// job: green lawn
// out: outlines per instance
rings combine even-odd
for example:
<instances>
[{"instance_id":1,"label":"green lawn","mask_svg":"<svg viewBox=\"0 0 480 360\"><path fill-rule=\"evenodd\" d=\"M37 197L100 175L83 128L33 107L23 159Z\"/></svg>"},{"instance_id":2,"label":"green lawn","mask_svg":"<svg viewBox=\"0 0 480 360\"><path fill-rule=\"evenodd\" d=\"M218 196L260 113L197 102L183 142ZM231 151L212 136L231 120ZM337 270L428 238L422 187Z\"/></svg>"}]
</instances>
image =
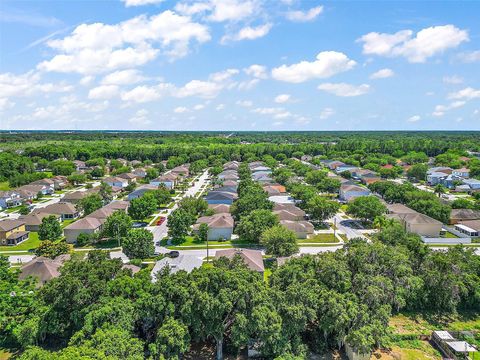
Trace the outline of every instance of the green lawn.
<instances>
[{"instance_id":1,"label":"green lawn","mask_svg":"<svg viewBox=\"0 0 480 360\"><path fill-rule=\"evenodd\" d=\"M333 233L320 233L322 234L317 234L310 237L306 239L299 239L296 241L300 244L305 243L337 243L339 242L337 238L336 239Z\"/></svg>"},{"instance_id":2,"label":"green lawn","mask_svg":"<svg viewBox=\"0 0 480 360\"><path fill-rule=\"evenodd\" d=\"M66 219L68 220L64 220L61 224L62 229L76 221L78 219Z\"/></svg>"},{"instance_id":3,"label":"green lawn","mask_svg":"<svg viewBox=\"0 0 480 360\"><path fill-rule=\"evenodd\" d=\"M3 181L5 182L0 182L0 191L5 191L10 190L9 182L7 181Z\"/></svg>"},{"instance_id":4,"label":"green lawn","mask_svg":"<svg viewBox=\"0 0 480 360\"><path fill-rule=\"evenodd\" d=\"M110 240L100 241L94 244L88 244L82 247L74 246L75 251L76 250L87 249L110 249L117 248L118 246L118 241L115 239L108 239Z\"/></svg>"},{"instance_id":5,"label":"green lawn","mask_svg":"<svg viewBox=\"0 0 480 360\"><path fill-rule=\"evenodd\" d=\"M447 231L443 237L448 238L458 238L458 236L456 236L456 235L452 233Z\"/></svg>"},{"instance_id":6,"label":"green lawn","mask_svg":"<svg viewBox=\"0 0 480 360\"><path fill-rule=\"evenodd\" d=\"M185 250L204 249L208 248L206 242L201 242L195 241L195 237L191 236L187 236L184 242L175 244L171 246L167 246L168 249L175 250ZM236 247L255 247L256 245L243 240L238 239L231 241L208 241L209 247L216 249ZM165 246L167 241L166 239L161 241L161 245Z\"/></svg>"},{"instance_id":7,"label":"green lawn","mask_svg":"<svg viewBox=\"0 0 480 360\"><path fill-rule=\"evenodd\" d=\"M31 250L36 248L40 245L40 241L38 237L38 233L36 232L30 232L29 237L30 238L16 246L0 246L0 252L22 251L26 251Z\"/></svg>"},{"instance_id":8,"label":"green lawn","mask_svg":"<svg viewBox=\"0 0 480 360\"><path fill-rule=\"evenodd\" d=\"M22 205L17 206L13 207L12 207L5 210L7 214L8 213L12 213L17 211L21 209L22 207Z\"/></svg>"}]
</instances>

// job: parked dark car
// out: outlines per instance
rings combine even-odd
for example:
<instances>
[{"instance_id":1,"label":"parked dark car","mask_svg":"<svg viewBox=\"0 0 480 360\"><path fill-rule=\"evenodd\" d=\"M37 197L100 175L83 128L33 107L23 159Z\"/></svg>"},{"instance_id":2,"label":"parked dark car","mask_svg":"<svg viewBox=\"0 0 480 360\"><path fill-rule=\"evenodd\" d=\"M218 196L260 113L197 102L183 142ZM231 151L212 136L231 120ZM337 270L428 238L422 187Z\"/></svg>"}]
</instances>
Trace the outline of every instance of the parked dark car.
<instances>
[{"instance_id":1,"label":"parked dark car","mask_svg":"<svg viewBox=\"0 0 480 360\"><path fill-rule=\"evenodd\" d=\"M147 226L149 224L145 222L134 222L132 225L133 228L142 228Z\"/></svg>"},{"instance_id":2,"label":"parked dark car","mask_svg":"<svg viewBox=\"0 0 480 360\"><path fill-rule=\"evenodd\" d=\"M168 253L169 257L174 258L178 257L179 255L179 251L174 251L176 250L172 251L171 251Z\"/></svg>"}]
</instances>

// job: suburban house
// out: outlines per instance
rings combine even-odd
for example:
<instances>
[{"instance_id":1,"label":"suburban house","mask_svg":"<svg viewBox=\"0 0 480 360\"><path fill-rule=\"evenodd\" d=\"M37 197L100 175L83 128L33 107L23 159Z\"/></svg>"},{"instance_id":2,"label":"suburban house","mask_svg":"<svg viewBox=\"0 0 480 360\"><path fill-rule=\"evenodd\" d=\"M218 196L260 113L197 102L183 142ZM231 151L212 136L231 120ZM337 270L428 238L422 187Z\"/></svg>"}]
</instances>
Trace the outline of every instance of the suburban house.
<instances>
[{"instance_id":1,"label":"suburban house","mask_svg":"<svg viewBox=\"0 0 480 360\"><path fill-rule=\"evenodd\" d=\"M238 187L238 182L234 180L227 180L222 182L222 186L237 187Z\"/></svg>"},{"instance_id":2,"label":"suburban house","mask_svg":"<svg viewBox=\"0 0 480 360\"><path fill-rule=\"evenodd\" d=\"M54 189L56 190L60 190L64 188L68 185L68 181L66 176L58 175L50 179L54 181Z\"/></svg>"},{"instance_id":3,"label":"suburban house","mask_svg":"<svg viewBox=\"0 0 480 360\"><path fill-rule=\"evenodd\" d=\"M141 185L138 187L132 192L127 196L128 201L138 198L142 196L146 193L150 191L153 191L158 189L158 186L150 184L143 184L145 185Z\"/></svg>"},{"instance_id":4,"label":"suburban house","mask_svg":"<svg viewBox=\"0 0 480 360\"><path fill-rule=\"evenodd\" d=\"M285 186L278 184L271 184L263 186L263 189L268 192L267 189L267 188L276 190L277 191L280 193L285 193L287 192Z\"/></svg>"},{"instance_id":5,"label":"suburban house","mask_svg":"<svg viewBox=\"0 0 480 360\"><path fill-rule=\"evenodd\" d=\"M222 204L210 204L209 203L208 208L213 210L216 214L225 213L230 213L230 205Z\"/></svg>"},{"instance_id":6,"label":"suburban house","mask_svg":"<svg viewBox=\"0 0 480 360\"><path fill-rule=\"evenodd\" d=\"M234 257L239 256L247 266L251 270L259 272L263 275L265 270L264 268L262 252L257 250L243 249L237 249L233 249L217 250L215 254L215 258L225 257L229 259L233 259Z\"/></svg>"},{"instance_id":7,"label":"suburban house","mask_svg":"<svg viewBox=\"0 0 480 360\"><path fill-rule=\"evenodd\" d=\"M248 165L248 166L250 170L258 166L262 166L264 165L262 161L253 161L255 162L250 162Z\"/></svg>"},{"instance_id":8,"label":"suburban house","mask_svg":"<svg viewBox=\"0 0 480 360\"><path fill-rule=\"evenodd\" d=\"M440 167L433 167L427 170L427 175L428 173L439 172L444 173L448 175L453 173L453 169L449 167L438 166Z\"/></svg>"},{"instance_id":9,"label":"suburban house","mask_svg":"<svg viewBox=\"0 0 480 360\"><path fill-rule=\"evenodd\" d=\"M56 190L55 185L55 183L53 179L45 178L46 179L40 179L29 184L31 185L49 186L51 192L52 193Z\"/></svg>"},{"instance_id":10,"label":"suburban house","mask_svg":"<svg viewBox=\"0 0 480 360\"><path fill-rule=\"evenodd\" d=\"M228 192L232 193L237 194L237 187L235 186L224 186L226 185L222 186L217 188L216 187L214 191Z\"/></svg>"},{"instance_id":11,"label":"suburban house","mask_svg":"<svg viewBox=\"0 0 480 360\"><path fill-rule=\"evenodd\" d=\"M208 204L221 204L232 205L234 201L239 197L236 193L217 191L211 191L205 196L205 200L206 200Z\"/></svg>"},{"instance_id":12,"label":"suburban house","mask_svg":"<svg viewBox=\"0 0 480 360\"><path fill-rule=\"evenodd\" d=\"M226 181L226 180L230 180L234 181L238 180L238 174L236 170L227 170L217 175L217 177L218 179Z\"/></svg>"},{"instance_id":13,"label":"suburban house","mask_svg":"<svg viewBox=\"0 0 480 360\"><path fill-rule=\"evenodd\" d=\"M38 193L36 192L24 189L17 188L16 192L17 191L21 198L23 203L30 203L38 197Z\"/></svg>"},{"instance_id":14,"label":"suburban house","mask_svg":"<svg viewBox=\"0 0 480 360\"><path fill-rule=\"evenodd\" d=\"M479 237L480 235L480 220L466 220L468 221L463 221L460 223L455 224L455 230L456 230L468 236L473 237Z\"/></svg>"},{"instance_id":15,"label":"suburban house","mask_svg":"<svg viewBox=\"0 0 480 360\"><path fill-rule=\"evenodd\" d=\"M336 170L339 166L343 166L346 164L340 161L327 161L323 163L331 170Z\"/></svg>"},{"instance_id":16,"label":"suburban house","mask_svg":"<svg viewBox=\"0 0 480 360\"><path fill-rule=\"evenodd\" d=\"M194 232L198 232L201 224L208 224L208 233L207 240L230 240L233 232L234 224L234 220L232 216L228 213L220 213L210 216L206 216L198 218L197 222L193 227Z\"/></svg>"},{"instance_id":17,"label":"suburban house","mask_svg":"<svg viewBox=\"0 0 480 360\"><path fill-rule=\"evenodd\" d=\"M25 223L19 220L8 219L0 221L0 245L11 245L13 246L18 244L25 240L27 240L29 236L29 232L25 228Z\"/></svg>"},{"instance_id":18,"label":"suburban house","mask_svg":"<svg viewBox=\"0 0 480 360\"><path fill-rule=\"evenodd\" d=\"M344 164L345 165L340 165L335 168L335 172L338 174L339 174L346 171L349 172L350 172L354 171L358 169L357 167L352 165Z\"/></svg>"},{"instance_id":19,"label":"suburban house","mask_svg":"<svg viewBox=\"0 0 480 360\"><path fill-rule=\"evenodd\" d=\"M132 175L133 173L136 177L145 178L147 174L147 173L145 168L137 168L132 171Z\"/></svg>"},{"instance_id":20,"label":"suburban house","mask_svg":"<svg viewBox=\"0 0 480 360\"><path fill-rule=\"evenodd\" d=\"M103 222L111 215L116 211L121 211L126 212L129 204L128 201L115 201L108 204L97 210L88 215L88 217L95 218L100 220Z\"/></svg>"},{"instance_id":21,"label":"suburban house","mask_svg":"<svg viewBox=\"0 0 480 360\"><path fill-rule=\"evenodd\" d=\"M277 196L282 194L278 189L268 186L263 186L263 190L270 196Z\"/></svg>"},{"instance_id":22,"label":"suburban house","mask_svg":"<svg viewBox=\"0 0 480 360\"><path fill-rule=\"evenodd\" d=\"M255 181L262 183L270 183L274 181L270 175L270 174L259 172L252 174L252 179Z\"/></svg>"},{"instance_id":23,"label":"suburban house","mask_svg":"<svg viewBox=\"0 0 480 360\"><path fill-rule=\"evenodd\" d=\"M76 219L80 216L80 212L77 210L76 206L71 203L67 202L57 202L59 203L52 204L42 208L36 209L33 213L43 213L56 215L60 215L62 220Z\"/></svg>"},{"instance_id":24,"label":"suburban house","mask_svg":"<svg viewBox=\"0 0 480 360\"><path fill-rule=\"evenodd\" d=\"M271 168L265 166L259 165L261 166L256 166L250 169L252 173L261 172L270 174L272 172Z\"/></svg>"},{"instance_id":25,"label":"suburban house","mask_svg":"<svg viewBox=\"0 0 480 360\"><path fill-rule=\"evenodd\" d=\"M377 174L373 173L368 173L364 175L361 175L360 179L363 184L368 185L372 184L381 180L381 176Z\"/></svg>"},{"instance_id":26,"label":"suburban house","mask_svg":"<svg viewBox=\"0 0 480 360\"><path fill-rule=\"evenodd\" d=\"M44 185L38 185L31 184L27 185L24 185L16 189L19 191L28 191L36 194L40 193L43 195L49 195L54 193L54 188L50 186Z\"/></svg>"},{"instance_id":27,"label":"suburban house","mask_svg":"<svg viewBox=\"0 0 480 360\"><path fill-rule=\"evenodd\" d=\"M118 177L109 177L104 179L103 182L107 184L112 187L116 187L123 188L127 187L129 185L129 181L127 179L121 178L117 176Z\"/></svg>"},{"instance_id":28,"label":"suburban house","mask_svg":"<svg viewBox=\"0 0 480 360\"><path fill-rule=\"evenodd\" d=\"M278 211L285 210L300 217L304 218L306 214L303 210L292 204L287 204L275 203L274 206L273 211Z\"/></svg>"},{"instance_id":29,"label":"suburban house","mask_svg":"<svg viewBox=\"0 0 480 360\"><path fill-rule=\"evenodd\" d=\"M238 181L239 179L238 175L234 174L228 174L218 179L225 181Z\"/></svg>"},{"instance_id":30,"label":"suburban house","mask_svg":"<svg viewBox=\"0 0 480 360\"><path fill-rule=\"evenodd\" d=\"M171 273L175 273L179 271L185 271L189 274L193 269L201 267L203 263L203 260L197 256L193 255L180 255L175 258L165 257L161 260L157 261L151 272L152 283L157 281L157 274L163 269L168 267Z\"/></svg>"},{"instance_id":31,"label":"suburban house","mask_svg":"<svg viewBox=\"0 0 480 360\"><path fill-rule=\"evenodd\" d=\"M428 237L438 237L442 228L442 223L439 221L434 219L429 216L419 213L414 210L407 208L409 212L397 210L397 212L388 214L387 217L397 220L405 226L405 230L409 232Z\"/></svg>"},{"instance_id":32,"label":"suburban house","mask_svg":"<svg viewBox=\"0 0 480 360\"><path fill-rule=\"evenodd\" d=\"M267 199L275 204L295 204L295 199L289 195L273 195L275 196L271 196Z\"/></svg>"},{"instance_id":33,"label":"suburban house","mask_svg":"<svg viewBox=\"0 0 480 360\"><path fill-rule=\"evenodd\" d=\"M340 188L339 195L340 200L349 202L353 200L358 197L365 196L369 196L371 193L369 189L365 187L363 187L356 185L346 184L342 184Z\"/></svg>"},{"instance_id":34,"label":"suburban house","mask_svg":"<svg viewBox=\"0 0 480 360\"><path fill-rule=\"evenodd\" d=\"M16 191L0 191L0 209L5 209L21 205L23 200L20 193Z\"/></svg>"},{"instance_id":35,"label":"suburban house","mask_svg":"<svg viewBox=\"0 0 480 360\"><path fill-rule=\"evenodd\" d=\"M225 163L223 166L223 170L238 170L240 163L236 161L232 161Z\"/></svg>"},{"instance_id":36,"label":"suburban house","mask_svg":"<svg viewBox=\"0 0 480 360\"><path fill-rule=\"evenodd\" d=\"M470 190L479 190L480 188L480 180L474 179L464 179L462 183L468 186L469 186Z\"/></svg>"},{"instance_id":37,"label":"suburban house","mask_svg":"<svg viewBox=\"0 0 480 360\"><path fill-rule=\"evenodd\" d=\"M61 216L57 214L52 214L40 212L38 213L32 213L27 215L23 215L18 218L18 220L24 222L25 224L25 230L27 231L34 232L38 232L41 224L42 224L42 221L45 217L54 216L56 217L58 221L61 221Z\"/></svg>"},{"instance_id":38,"label":"suburban house","mask_svg":"<svg viewBox=\"0 0 480 360\"><path fill-rule=\"evenodd\" d=\"M142 164L142 162L138 160L132 160L130 163L130 164L132 167L136 167Z\"/></svg>"},{"instance_id":39,"label":"suburban house","mask_svg":"<svg viewBox=\"0 0 480 360\"><path fill-rule=\"evenodd\" d=\"M75 204L77 203L84 198L88 196L98 192L98 188L93 188L95 189L89 189L85 191L76 191L67 193L63 196L62 200L63 202L67 202Z\"/></svg>"},{"instance_id":40,"label":"suburban house","mask_svg":"<svg viewBox=\"0 0 480 360\"><path fill-rule=\"evenodd\" d=\"M463 168L459 169L454 169L451 174L457 177L465 178L469 178L470 170L466 168Z\"/></svg>"},{"instance_id":41,"label":"suburban house","mask_svg":"<svg viewBox=\"0 0 480 360\"><path fill-rule=\"evenodd\" d=\"M451 212L449 223L452 224L456 224L464 221L475 220L480 220L480 210L464 209L452 209Z\"/></svg>"},{"instance_id":42,"label":"suburban house","mask_svg":"<svg viewBox=\"0 0 480 360\"><path fill-rule=\"evenodd\" d=\"M64 228L64 233L67 243L75 243L79 235L83 233L90 235L100 232L101 228L102 228L103 222L96 218L90 216L81 219L71 224Z\"/></svg>"},{"instance_id":43,"label":"suburban house","mask_svg":"<svg viewBox=\"0 0 480 360\"><path fill-rule=\"evenodd\" d=\"M150 181L150 184L153 185L157 186L164 185L166 188L171 190L175 187L176 181L178 176L172 173L167 173L154 179Z\"/></svg>"},{"instance_id":44,"label":"suburban house","mask_svg":"<svg viewBox=\"0 0 480 360\"><path fill-rule=\"evenodd\" d=\"M389 214L398 214L417 213L416 211L400 203L395 203L391 204L386 204L387 210Z\"/></svg>"},{"instance_id":45,"label":"suburban house","mask_svg":"<svg viewBox=\"0 0 480 360\"><path fill-rule=\"evenodd\" d=\"M131 173L124 173L119 175L116 177L127 180L128 184L136 183L137 179L137 176L135 174Z\"/></svg>"},{"instance_id":46,"label":"suburban house","mask_svg":"<svg viewBox=\"0 0 480 360\"><path fill-rule=\"evenodd\" d=\"M434 186L442 183L443 179L444 179L450 174L447 174L443 172L430 172L432 173L427 173L427 183L432 186Z\"/></svg>"},{"instance_id":47,"label":"suburban house","mask_svg":"<svg viewBox=\"0 0 480 360\"><path fill-rule=\"evenodd\" d=\"M272 212L275 214L276 214L279 219L280 220L299 221L304 220L304 216L301 215L297 213L291 212L288 210L276 210Z\"/></svg>"},{"instance_id":48,"label":"suburban house","mask_svg":"<svg viewBox=\"0 0 480 360\"><path fill-rule=\"evenodd\" d=\"M299 239L305 239L310 235L314 233L314 227L310 222L306 221L280 220L280 224L290 230L294 232Z\"/></svg>"},{"instance_id":49,"label":"suburban house","mask_svg":"<svg viewBox=\"0 0 480 360\"><path fill-rule=\"evenodd\" d=\"M21 271L19 275L19 279L25 279L29 277L33 277L37 279L37 285L41 286L52 279L60 276L59 268L63 265L64 262L70 258L70 255L61 255L53 259L48 258L40 256L33 259L21 267Z\"/></svg>"},{"instance_id":50,"label":"suburban house","mask_svg":"<svg viewBox=\"0 0 480 360\"><path fill-rule=\"evenodd\" d=\"M183 166L178 166L172 169L170 172L175 175L180 176L186 177L189 176L189 166L185 165L181 165Z\"/></svg>"},{"instance_id":51,"label":"suburban house","mask_svg":"<svg viewBox=\"0 0 480 360\"><path fill-rule=\"evenodd\" d=\"M83 161L79 160L74 160L73 162L76 168L76 171L80 171L79 172L91 169L85 165L87 164Z\"/></svg>"}]
</instances>

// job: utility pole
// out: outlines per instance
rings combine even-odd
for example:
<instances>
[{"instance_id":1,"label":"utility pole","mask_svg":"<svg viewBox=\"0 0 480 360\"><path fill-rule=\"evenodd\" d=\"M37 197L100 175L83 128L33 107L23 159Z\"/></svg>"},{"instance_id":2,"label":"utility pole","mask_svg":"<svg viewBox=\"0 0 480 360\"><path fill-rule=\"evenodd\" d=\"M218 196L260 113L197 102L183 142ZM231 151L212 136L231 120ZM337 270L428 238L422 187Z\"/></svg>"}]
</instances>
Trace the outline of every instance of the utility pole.
<instances>
[{"instance_id":1,"label":"utility pole","mask_svg":"<svg viewBox=\"0 0 480 360\"><path fill-rule=\"evenodd\" d=\"M209 251L208 240L208 236L206 241L207 247L207 264L209 261Z\"/></svg>"}]
</instances>

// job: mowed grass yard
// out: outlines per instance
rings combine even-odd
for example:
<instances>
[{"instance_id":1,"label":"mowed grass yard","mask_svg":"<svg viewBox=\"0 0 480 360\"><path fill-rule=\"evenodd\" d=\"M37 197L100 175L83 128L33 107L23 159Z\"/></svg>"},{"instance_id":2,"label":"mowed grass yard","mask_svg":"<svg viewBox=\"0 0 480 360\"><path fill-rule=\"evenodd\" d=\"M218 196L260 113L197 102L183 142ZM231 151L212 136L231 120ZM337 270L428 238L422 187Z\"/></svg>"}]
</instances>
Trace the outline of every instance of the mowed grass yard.
<instances>
[{"instance_id":1,"label":"mowed grass yard","mask_svg":"<svg viewBox=\"0 0 480 360\"><path fill-rule=\"evenodd\" d=\"M337 243L339 242L337 238L335 237L333 233L321 233L312 236L306 239L299 239L296 241L300 244L305 243Z\"/></svg>"},{"instance_id":2,"label":"mowed grass yard","mask_svg":"<svg viewBox=\"0 0 480 360\"><path fill-rule=\"evenodd\" d=\"M29 237L30 238L25 241L24 241L18 245L14 246L0 246L0 253L4 252L21 251L27 251L32 250L36 248L40 245L40 241L38 237L38 233L36 232L30 232Z\"/></svg>"}]
</instances>

